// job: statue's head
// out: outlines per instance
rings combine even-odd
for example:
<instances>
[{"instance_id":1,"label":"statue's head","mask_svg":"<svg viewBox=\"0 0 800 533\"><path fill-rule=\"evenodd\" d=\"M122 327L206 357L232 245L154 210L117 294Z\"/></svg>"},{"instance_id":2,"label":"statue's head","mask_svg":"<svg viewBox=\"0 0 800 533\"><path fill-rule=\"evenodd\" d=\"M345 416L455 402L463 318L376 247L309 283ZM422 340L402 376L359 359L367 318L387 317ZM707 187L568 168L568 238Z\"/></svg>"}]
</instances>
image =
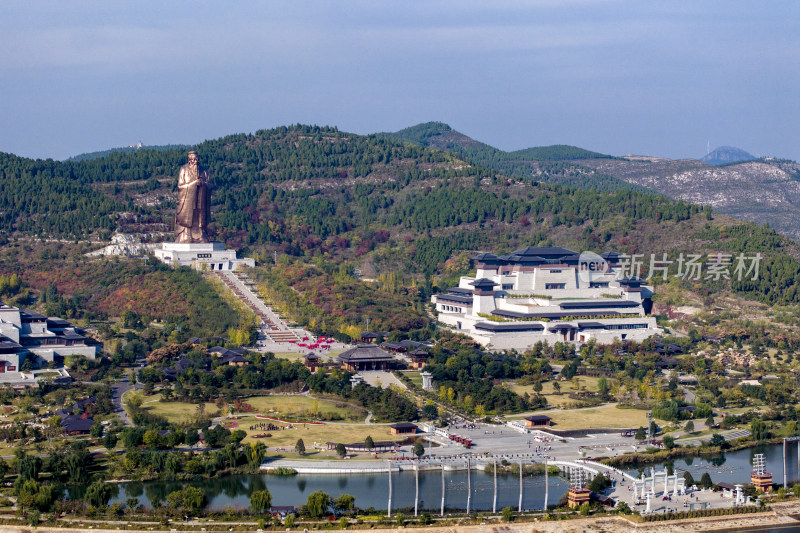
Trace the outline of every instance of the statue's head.
<instances>
[{"instance_id":1,"label":"statue's head","mask_svg":"<svg viewBox=\"0 0 800 533\"><path fill-rule=\"evenodd\" d=\"M196 151L192 151L188 152L188 160L190 164L197 164L198 162L198 156Z\"/></svg>"}]
</instances>

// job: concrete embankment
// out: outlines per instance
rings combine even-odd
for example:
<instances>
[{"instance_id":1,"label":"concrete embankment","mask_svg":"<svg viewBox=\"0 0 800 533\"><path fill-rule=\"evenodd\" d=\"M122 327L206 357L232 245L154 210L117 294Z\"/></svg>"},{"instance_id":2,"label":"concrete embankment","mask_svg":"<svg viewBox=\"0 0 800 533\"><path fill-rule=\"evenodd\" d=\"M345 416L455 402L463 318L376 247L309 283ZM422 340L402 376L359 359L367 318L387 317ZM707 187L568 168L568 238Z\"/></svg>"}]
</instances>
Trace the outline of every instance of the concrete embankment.
<instances>
[{"instance_id":1,"label":"concrete embankment","mask_svg":"<svg viewBox=\"0 0 800 533\"><path fill-rule=\"evenodd\" d=\"M371 474L388 472L389 464L385 461L319 461L279 460L261 465L261 470L267 472L279 468L289 468L294 470L299 474ZM392 461L391 468L392 472L414 471L417 462L411 461ZM465 461L444 465L445 471L465 470L467 466ZM441 470L441 463L423 463L419 464L419 471ZM473 462L471 465L472 469L485 469L487 465L483 464L477 464Z\"/></svg>"},{"instance_id":2,"label":"concrete embankment","mask_svg":"<svg viewBox=\"0 0 800 533\"><path fill-rule=\"evenodd\" d=\"M428 533L492 533L501 530L505 533L577 533L581 532L598 533L624 533L634 531L645 533L672 533L707 532L725 530L755 530L800 524L788 515L798 511L797 501L773 505L773 511L754 514L699 518L661 522L634 522L622 517L580 518L582 519L504 523L493 521L478 525L431 526L423 528L413 528L413 530ZM41 525L35 529L25 526L2 525L0 529L0 533L30 533L34 531L44 533L85 533L85 528L62 528ZM231 526L237 530L250 526L255 530L256 522L219 523L190 521L185 523L181 522L181 526L209 530ZM92 525L92 531L96 533L119 533L119 526L125 522L116 522L105 524L95 521ZM126 531L137 533L152 533L160 531L176 531L169 526L151 527L140 530L126 529ZM407 532L410 528L374 528L369 531L376 533L394 533Z\"/></svg>"}]
</instances>

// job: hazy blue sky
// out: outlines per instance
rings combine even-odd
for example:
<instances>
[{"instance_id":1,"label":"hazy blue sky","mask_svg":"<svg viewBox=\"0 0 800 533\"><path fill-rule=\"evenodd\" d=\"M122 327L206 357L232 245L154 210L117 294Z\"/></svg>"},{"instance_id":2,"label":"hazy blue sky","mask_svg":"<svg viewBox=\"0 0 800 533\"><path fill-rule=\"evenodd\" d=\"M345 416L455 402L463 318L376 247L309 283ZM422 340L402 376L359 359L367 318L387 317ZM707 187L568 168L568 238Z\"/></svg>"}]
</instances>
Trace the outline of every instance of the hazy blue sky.
<instances>
[{"instance_id":1,"label":"hazy blue sky","mask_svg":"<svg viewBox=\"0 0 800 533\"><path fill-rule=\"evenodd\" d=\"M469 136L507 150L552 144L571 144L614 155L634 153L671 157L700 157L707 146L735 145L758 155L773 155L800 160L800 1L683 1L659 2L590 0L409 2L209 1L1 1L0 6L0 150L26 156L64 158L78 153L134 144L189 144L230 134L295 123L329 124L354 133L392 131L430 120L441 120Z\"/></svg>"}]
</instances>

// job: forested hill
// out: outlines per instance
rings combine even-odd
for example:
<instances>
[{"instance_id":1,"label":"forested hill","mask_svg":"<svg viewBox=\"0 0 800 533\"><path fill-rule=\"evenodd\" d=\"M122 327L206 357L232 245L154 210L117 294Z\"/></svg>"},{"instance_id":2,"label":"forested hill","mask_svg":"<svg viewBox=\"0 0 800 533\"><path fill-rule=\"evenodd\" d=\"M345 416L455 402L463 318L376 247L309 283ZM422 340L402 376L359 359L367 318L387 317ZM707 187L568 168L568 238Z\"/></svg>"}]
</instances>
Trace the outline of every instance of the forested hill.
<instances>
[{"instance_id":1,"label":"forested hill","mask_svg":"<svg viewBox=\"0 0 800 533\"><path fill-rule=\"evenodd\" d=\"M129 153L141 150L154 150L158 151L171 150L182 150L188 147L185 145L154 145L152 146L144 145L133 146L113 148L105 150L85 153L74 156L67 159L69 161L85 161L105 157L117 153Z\"/></svg>"},{"instance_id":2,"label":"forested hill","mask_svg":"<svg viewBox=\"0 0 800 533\"><path fill-rule=\"evenodd\" d=\"M611 190L643 190L645 189L618 179L585 165L577 163L573 160L598 158L605 159L613 157L573 146L563 145L530 148L511 152L506 152L475 140L453 129L449 125L439 122L427 122L395 132L383 132L375 135L400 142L407 142L423 146L452 152L476 164L493 169L511 177L534 178L540 181L577 187L590 188L600 191Z\"/></svg>"},{"instance_id":3,"label":"forested hill","mask_svg":"<svg viewBox=\"0 0 800 533\"><path fill-rule=\"evenodd\" d=\"M469 267L468 258L477 250L505 252L526 246L557 245L575 249L649 254L689 252L765 253L760 281L733 286L740 293L765 302L792 302L800 300L797 244L765 228L713 216L710 209L656 195L627 190L599 191L546 183L532 177L513 178L464 160L457 154L394 141L380 136L358 136L323 127L293 126L229 136L197 145L197 150L212 179L212 231L218 239L259 258L272 257L273 250L288 258L375 267L384 286L414 290L414 283L465 273ZM109 238L111 231L136 232L167 238L172 228L178 167L186 161L185 150L143 150L84 161L36 161L8 155L0 155L0 231L8 237L17 234L61 238ZM332 276L347 276L347 268L340 273L326 266ZM716 290L730 285L724 282L713 285Z\"/></svg>"}]
</instances>

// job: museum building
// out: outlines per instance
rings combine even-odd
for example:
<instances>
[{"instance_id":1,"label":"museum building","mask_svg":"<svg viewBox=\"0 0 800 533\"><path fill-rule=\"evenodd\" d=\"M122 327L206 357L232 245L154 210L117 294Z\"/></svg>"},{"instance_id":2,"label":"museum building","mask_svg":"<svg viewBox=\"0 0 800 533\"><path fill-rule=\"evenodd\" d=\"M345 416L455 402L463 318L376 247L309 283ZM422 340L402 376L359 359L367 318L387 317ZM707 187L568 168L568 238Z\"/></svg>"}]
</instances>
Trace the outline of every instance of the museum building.
<instances>
[{"instance_id":1,"label":"museum building","mask_svg":"<svg viewBox=\"0 0 800 533\"><path fill-rule=\"evenodd\" d=\"M648 316L653 289L638 277L621 277L621 255L615 252L602 253L603 269L591 271L582 264L578 252L558 247L528 247L503 256L483 252L472 259L477 273L474 277L462 276L458 286L431 297L441 323L469 336L488 348L525 350L540 341L581 343L594 339L600 343L612 343L615 339L640 341L662 332L653 316Z\"/></svg>"},{"instance_id":2,"label":"museum building","mask_svg":"<svg viewBox=\"0 0 800 533\"><path fill-rule=\"evenodd\" d=\"M95 360L97 347L88 343L81 331L71 325L68 321L54 317L48 317L30 310L17 308L0 302L0 373L19 371L24 361L29 357L34 357L33 366L40 367L54 362L63 363L63 357L79 355Z\"/></svg>"}]
</instances>

